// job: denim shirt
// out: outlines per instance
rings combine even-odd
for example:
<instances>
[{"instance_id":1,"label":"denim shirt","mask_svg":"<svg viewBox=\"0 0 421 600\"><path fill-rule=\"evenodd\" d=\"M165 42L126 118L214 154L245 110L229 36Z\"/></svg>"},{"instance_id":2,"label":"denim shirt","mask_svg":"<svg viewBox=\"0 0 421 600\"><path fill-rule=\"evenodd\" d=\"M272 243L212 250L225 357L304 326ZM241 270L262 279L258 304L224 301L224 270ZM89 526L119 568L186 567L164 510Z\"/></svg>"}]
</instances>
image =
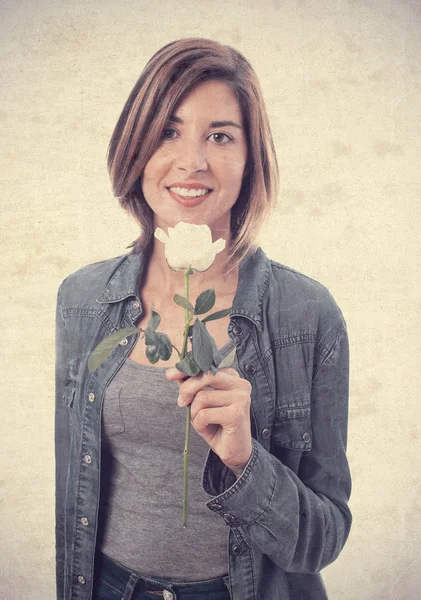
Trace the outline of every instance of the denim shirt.
<instances>
[{"instance_id":1,"label":"denim shirt","mask_svg":"<svg viewBox=\"0 0 421 600\"><path fill-rule=\"evenodd\" d=\"M347 541L353 519L348 504L351 492L351 477L346 455L348 418L349 352L347 329L343 314L327 288L315 280L273 260L260 248L240 263L238 284L230 316L228 334L236 346L239 370L252 386L251 403L252 455L238 480L210 448L203 469L202 487L209 497L206 507L220 516L229 528L229 565L230 594L233 600L320 600L328 598L320 571L336 559ZM122 328L134 325L142 313L139 284L145 262L145 255L131 253L85 266L63 280L58 290L56 316L56 396L55 419L56 497L56 570L57 600L91 600L99 505L101 464L101 414L105 390L135 345L139 333L125 338L95 372L89 373L87 363L90 354L103 338Z\"/></svg>"}]
</instances>

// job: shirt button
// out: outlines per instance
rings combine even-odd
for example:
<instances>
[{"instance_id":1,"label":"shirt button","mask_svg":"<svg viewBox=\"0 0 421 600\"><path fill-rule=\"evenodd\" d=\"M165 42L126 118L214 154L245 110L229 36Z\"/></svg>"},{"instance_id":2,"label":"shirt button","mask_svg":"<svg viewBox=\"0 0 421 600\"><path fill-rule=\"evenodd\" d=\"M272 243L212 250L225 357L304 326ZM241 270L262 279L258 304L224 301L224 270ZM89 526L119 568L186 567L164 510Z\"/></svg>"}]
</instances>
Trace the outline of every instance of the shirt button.
<instances>
[{"instance_id":1,"label":"shirt button","mask_svg":"<svg viewBox=\"0 0 421 600\"><path fill-rule=\"evenodd\" d=\"M163 591L163 596L164 600L173 600L174 596L170 591L166 590Z\"/></svg>"},{"instance_id":2,"label":"shirt button","mask_svg":"<svg viewBox=\"0 0 421 600\"><path fill-rule=\"evenodd\" d=\"M240 326L236 325L233 329L233 333L236 335L241 335L242 333L242 328Z\"/></svg>"},{"instance_id":3,"label":"shirt button","mask_svg":"<svg viewBox=\"0 0 421 600\"><path fill-rule=\"evenodd\" d=\"M92 459L91 455L85 455L84 458L85 463L90 464L92 463Z\"/></svg>"},{"instance_id":4,"label":"shirt button","mask_svg":"<svg viewBox=\"0 0 421 600\"><path fill-rule=\"evenodd\" d=\"M241 545L237 544L235 544L232 549L233 554L235 555L239 555L243 553L243 549Z\"/></svg>"},{"instance_id":5,"label":"shirt button","mask_svg":"<svg viewBox=\"0 0 421 600\"><path fill-rule=\"evenodd\" d=\"M256 370L256 366L254 364L250 363L247 363L245 367L246 372L251 374L255 372Z\"/></svg>"},{"instance_id":6,"label":"shirt button","mask_svg":"<svg viewBox=\"0 0 421 600\"><path fill-rule=\"evenodd\" d=\"M269 431L266 427L265 429L263 429L261 434L263 439L267 439L269 436Z\"/></svg>"},{"instance_id":7,"label":"shirt button","mask_svg":"<svg viewBox=\"0 0 421 600\"><path fill-rule=\"evenodd\" d=\"M79 583L81 584L85 584L86 582L84 577L80 575L79 574L78 579L77 577Z\"/></svg>"},{"instance_id":8,"label":"shirt button","mask_svg":"<svg viewBox=\"0 0 421 600\"><path fill-rule=\"evenodd\" d=\"M210 508L215 510L218 511L222 510L222 506L220 504L216 503L211 503L209 506Z\"/></svg>"},{"instance_id":9,"label":"shirt button","mask_svg":"<svg viewBox=\"0 0 421 600\"><path fill-rule=\"evenodd\" d=\"M90 394L89 392L88 398L90 402L93 402L95 398L95 394L91 392Z\"/></svg>"},{"instance_id":10,"label":"shirt button","mask_svg":"<svg viewBox=\"0 0 421 600\"><path fill-rule=\"evenodd\" d=\"M83 517L80 519L82 524L86 526L88 525L88 519L85 517Z\"/></svg>"},{"instance_id":11,"label":"shirt button","mask_svg":"<svg viewBox=\"0 0 421 600\"><path fill-rule=\"evenodd\" d=\"M128 341L125 337L123 340L118 343L123 346L124 346L128 344Z\"/></svg>"},{"instance_id":12,"label":"shirt button","mask_svg":"<svg viewBox=\"0 0 421 600\"><path fill-rule=\"evenodd\" d=\"M136 309L139 308L140 304L138 301L134 301L132 304L132 308Z\"/></svg>"},{"instance_id":13,"label":"shirt button","mask_svg":"<svg viewBox=\"0 0 421 600\"><path fill-rule=\"evenodd\" d=\"M309 433L307 432L306 431L303 435L303 438L306 443L308 443L309 442L311 438Z\"/></svg>"}]
</instances>

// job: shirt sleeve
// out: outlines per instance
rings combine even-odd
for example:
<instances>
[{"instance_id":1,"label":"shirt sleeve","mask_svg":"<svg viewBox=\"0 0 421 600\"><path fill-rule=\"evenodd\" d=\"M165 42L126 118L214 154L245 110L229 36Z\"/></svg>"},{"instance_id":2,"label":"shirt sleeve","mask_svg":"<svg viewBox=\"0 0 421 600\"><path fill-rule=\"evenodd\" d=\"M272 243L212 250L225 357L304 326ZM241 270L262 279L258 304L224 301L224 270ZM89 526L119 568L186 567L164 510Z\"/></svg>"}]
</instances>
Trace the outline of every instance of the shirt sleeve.
<instances>
[{"instance_id":1,"label":"shirt sleeve","mask_svg":"<svg viewBox=\"0 0 421 600\"><path fill-rule=\"evenodd\" d=\"M206 504L221 514L230 525L239 527L247 543L266 555L285 572L316 574L335 560L345 544L350 531L352 518L348 503L351 492L351 478L346 454L348 415L349 377L349 346L346 326L344 322L332 346L326 353L313 378L311 395L312 449L302 453L298 475L254 439L251 458L238 479L228 470L216 454L212 452L204 472L203 481L204 490L214 497Z\"/></svg>"},{"instance_id":2,"label":"shirt sleeve","mask_svg":"<svg viewBox=\"0 0 421 600\"><path fill-rule=\"evenodd\" d=\"M64 600L64 569L65 547L65 504L66 484L69 461L70 445L69 416L66 391L68 368L68 350L65 323L62 312L62 286L60 286L57 296L55 330L55 434L55 527L56 561L56 594L57 600Z\"/></svg>"}]
</instances>

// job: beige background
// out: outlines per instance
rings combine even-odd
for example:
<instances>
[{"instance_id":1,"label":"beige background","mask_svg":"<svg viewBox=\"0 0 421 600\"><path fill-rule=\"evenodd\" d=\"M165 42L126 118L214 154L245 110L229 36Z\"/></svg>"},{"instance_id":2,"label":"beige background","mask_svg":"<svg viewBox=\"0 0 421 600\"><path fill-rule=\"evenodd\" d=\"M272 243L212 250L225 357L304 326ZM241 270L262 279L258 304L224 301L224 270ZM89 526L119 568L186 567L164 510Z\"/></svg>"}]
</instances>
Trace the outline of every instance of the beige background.
<instances>
[{"instance_id":1,"label":"beige background","mask_svg":"<svg viewBox=\"0 0 421 600\"><path fill-rule=\"evenodd\" d=\"M165 43L181 37L204 36L235 46L249 58L260 77L275 139L282 176L278 209L260 242L269 256L324 283L344 312L349 331L352 369L348 452L353 478L351 504L354 520L349 540L338 560L322 572L331 600L412 600L421 597L420 382L420 253L419 248L421 175L421 8L419 0L264 0L196 2L161 0L155 4L133 0L107 1L1 0L1 243L2 287L1 499L0 596L5 599L45 600L54 599L54 459L53 436L54 388L54 316L57 287L64 277L84 264L122 254L137 234L137 227L122 211L111 194L105 159L107 144L126 99L148 58Z\"/></svg>"}]
</instances>

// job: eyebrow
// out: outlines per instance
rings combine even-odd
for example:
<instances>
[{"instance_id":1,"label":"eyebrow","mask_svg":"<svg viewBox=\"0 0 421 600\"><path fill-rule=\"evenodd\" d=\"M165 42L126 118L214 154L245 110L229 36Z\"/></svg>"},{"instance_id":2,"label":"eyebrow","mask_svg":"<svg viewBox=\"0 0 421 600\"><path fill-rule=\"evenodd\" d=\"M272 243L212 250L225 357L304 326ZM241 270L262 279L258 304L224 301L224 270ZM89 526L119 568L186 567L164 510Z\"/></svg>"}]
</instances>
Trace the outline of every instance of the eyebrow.
<instances>
[{"instance_id":1,"label":"eyebrow","mask_svg":"<svg viewBox=\"0 0 421 600\"><path fill-rule=\"evenodd\" d=\"M214 121L210 122L210 127L213 128L223 127L227 126L231 126L235 127L239 129L243 129L240 125L233 121L227 120L223 120L219 121ZM178 123L183 124L184 122L182 119L174 115L172 115L168 120L168 122Z\"/></svg>"}]
</instances>

